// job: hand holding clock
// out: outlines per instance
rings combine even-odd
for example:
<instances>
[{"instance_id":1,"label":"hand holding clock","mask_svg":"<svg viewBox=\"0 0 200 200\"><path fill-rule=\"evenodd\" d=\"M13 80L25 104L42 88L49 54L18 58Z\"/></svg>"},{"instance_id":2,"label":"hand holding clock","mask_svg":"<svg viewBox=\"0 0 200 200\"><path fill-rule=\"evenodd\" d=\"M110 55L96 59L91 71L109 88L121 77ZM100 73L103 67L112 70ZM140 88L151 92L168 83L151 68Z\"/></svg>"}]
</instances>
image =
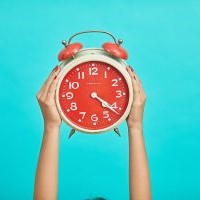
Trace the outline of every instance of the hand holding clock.
<instances>
[{"instance_id":1,"label":"hand holding clock","mask_svg":"<svg viewBox=\"0 0 200 200\"><path fill-rule=\"evenodd\" d=\"M55 95L57 80L58 82L57 75L59 74L60 70L59 66L55 67L39 91L36 96L42 112L44 120L44 125L52 128L56 127L60 127L61 121L62 121L57 109L55 102Z\"/></svg>"},{"instance_id":2,"label":"hand holding clock","mask_svg":"<svg viewBox=\"0 0 200 200\"><path fill-rule=\"evenodd\" d=\"M139 78L131 67L127 67L127 70L131 77L133 88L134 95L133 100L132 107L130 112L126 120L129 128L134 128L132 127L141 128L142 126L143 116L144 108L146 100L146 95L142 86L141 82Z\"/></svg>"},{"instance_id":3,"label":"hand holding clock","mask_svg":"<svg viewBox=\"0 0 200 200\"><path fill-rule=\"evenodd\" d=\"M140 80L134 71L134 70L129 67L128 66L127 70L131 77L134 93L133 101L131 110L127 118L129 145L129 183L130 199L152 200L150 181L150 176L147 157L143 134L143 129L142 125L144 108L146 99L146 95L144 91Z\"/></svg>"}]
</instances>

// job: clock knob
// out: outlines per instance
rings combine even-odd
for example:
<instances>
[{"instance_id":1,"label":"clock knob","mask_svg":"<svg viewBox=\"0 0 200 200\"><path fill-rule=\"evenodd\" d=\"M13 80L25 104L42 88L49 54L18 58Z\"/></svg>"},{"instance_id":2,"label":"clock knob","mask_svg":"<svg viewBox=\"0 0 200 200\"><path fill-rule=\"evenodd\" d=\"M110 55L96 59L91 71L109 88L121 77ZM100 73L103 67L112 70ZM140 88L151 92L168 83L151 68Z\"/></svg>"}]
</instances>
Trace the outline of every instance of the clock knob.
<instances>
[{"instance_id":1,"label":"clock knob","mask_svg":"<svg viewBox=\"0 0 200 200\"><path fill-rule=\"evenodd\" d=\"M83 46L81 43L77 43L67 44L66 41L62 41L62 43L65 47L66 48L62 49L58 55L58 60L61 61L65 60L71 57L77 53Z\"/></svg>"},{"instance_id":2,"label":"clock knob","mask_svg":"<svg viewBox=\"0 0 200 200\"><path fill-rule=\"evenodd\" d=\"M119 40L117 45L117 43L107 42L102 45L102 48L106 51L114 56L119 58L127 60L126 59L128 58L128 54L125 49L120 46L120 44L124 41L120 40Z\"/></svg>"}]
</instances>

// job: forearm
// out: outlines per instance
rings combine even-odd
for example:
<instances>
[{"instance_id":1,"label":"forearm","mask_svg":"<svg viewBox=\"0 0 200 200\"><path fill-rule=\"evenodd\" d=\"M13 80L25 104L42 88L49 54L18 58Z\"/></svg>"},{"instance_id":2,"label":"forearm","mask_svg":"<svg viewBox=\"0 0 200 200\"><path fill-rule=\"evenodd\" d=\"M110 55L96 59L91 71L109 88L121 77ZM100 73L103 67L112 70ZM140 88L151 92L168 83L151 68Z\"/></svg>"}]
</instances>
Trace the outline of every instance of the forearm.
<instances>
[{"instance_id":1,"label":"forearm","mask_svg":"<svg viewBox=\"0 0 200 200\"><path fill-rule=\"evenodd\" d=\"M38 163L35 180L34 199L37 200L56 200L57 198L58 178L58 161L59 141L59 127L55 127L45 126L44 131L42 144L39 158Z\"/></svg>"},{"instance_id":2,"label":"forearm","mask_svg":"<svg viewBox=\"0 0 200 200\"><path fill-rule=\"evenodd\" d=\"M130 182L129 186L130 188L130 200L151 200L150 179L148 165L147 157L146 155L145 146L144 142L142 125L138 125L128 129L129 133L129 172Z\"/></svg>"}]
</instances>

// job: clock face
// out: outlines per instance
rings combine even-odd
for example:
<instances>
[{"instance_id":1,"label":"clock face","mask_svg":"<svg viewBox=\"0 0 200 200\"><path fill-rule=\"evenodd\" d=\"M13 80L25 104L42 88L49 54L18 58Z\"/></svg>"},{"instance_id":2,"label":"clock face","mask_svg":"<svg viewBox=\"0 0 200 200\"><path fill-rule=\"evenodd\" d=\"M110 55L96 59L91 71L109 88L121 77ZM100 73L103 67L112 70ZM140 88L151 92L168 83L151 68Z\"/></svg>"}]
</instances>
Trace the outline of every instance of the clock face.
<instances>
[{"instance_id":1,"label":"clock face","mask_svg":"<svg viewBox=\"0 0 200 200\"><path fill-rule=\"evenodd\" d=\"M97 61L89 61L80 64L74 67L65 75L60 84L58 95L59 104L62 111L67 119L72 123L78 127L88 130L92 130L98 132L99 129L105 129L109 127L118 121L122 116L126 110L128 105L129 97L129 92L127 83L123 75L114 67L106 63Z\"/></svg>"}]
</instances>

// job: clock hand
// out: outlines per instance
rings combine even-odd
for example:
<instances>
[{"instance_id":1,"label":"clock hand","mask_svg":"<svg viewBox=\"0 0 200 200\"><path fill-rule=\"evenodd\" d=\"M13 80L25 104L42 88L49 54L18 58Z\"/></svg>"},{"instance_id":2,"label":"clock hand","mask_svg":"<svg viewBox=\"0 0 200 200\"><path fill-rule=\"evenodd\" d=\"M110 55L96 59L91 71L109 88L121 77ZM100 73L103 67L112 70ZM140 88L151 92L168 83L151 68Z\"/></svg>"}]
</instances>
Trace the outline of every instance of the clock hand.
<instances>
[{"instance_id":1,"label":"clock hand","mask_svg":"<svg viewBox=\"0 0 200 200\"><path fill-rule=\"evenodd\" d=\"M95 92L91 94L92 98L95 98L101 102L103 107L107 107L108 108L117 114L120 114L114 109L113 109L111 105L107 102L101 98L97 96L97 95Z\"/></svg>"},{"instance_id":2,"label":"clock hand","mask_svg":"<svg viewBox=\"0 0 200 200\"><path fill-rule=\"evenodd\" d=\"M101 98L97 96L97 93L93 92L91 94L92 99L93 98L95 98L101 102L103 107L106 107L113 111L114 113L119 114L110 104Z\"/></svg>"},{"instance_id":3,"label":"clock hand","mask_svg":"<svg viewBox=\"0 0 200 200\"><path fill-rule=\"evenodd\" d=\"M91 95L92 98L95 98L101 102L103 107L107 107L107 102L102 99L99 97L98 97L96 92L92 92Z\"/></svg>"},{"instance_id":4,"label":"clock hand","mask_svg":"<svg viewBox=\"0 0 200 200\"><path fill-rule=\"evenodd\" d=\"M103 107L107 107L108 108L117 114L119 114L111 105L104 101L102 104ZM98 96L97 100L99 98Z\"/></svg>"}]
</instances>

